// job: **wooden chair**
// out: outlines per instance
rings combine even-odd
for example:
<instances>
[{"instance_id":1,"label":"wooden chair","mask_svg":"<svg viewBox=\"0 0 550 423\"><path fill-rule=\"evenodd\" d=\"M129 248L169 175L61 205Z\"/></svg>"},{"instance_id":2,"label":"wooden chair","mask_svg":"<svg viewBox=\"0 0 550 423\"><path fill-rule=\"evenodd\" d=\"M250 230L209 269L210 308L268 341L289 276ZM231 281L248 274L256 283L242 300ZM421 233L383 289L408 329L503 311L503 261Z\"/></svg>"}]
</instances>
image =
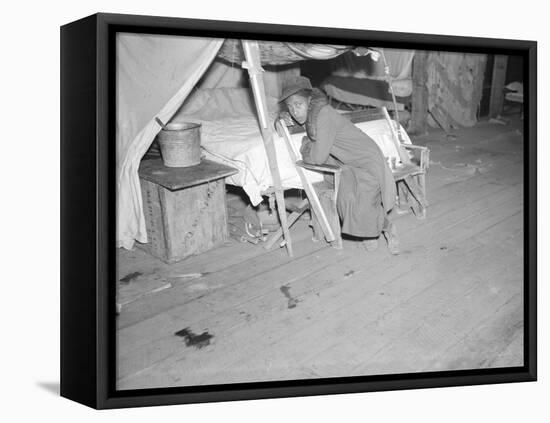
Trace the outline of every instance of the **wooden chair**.
<instances>
[{"instance_id":1,"label":"wooden chair","mask_svg":"<svg viewBox=\"0 0 550 423\"><path fill-rule=\"evenodd\" d=\"M383 118L387 121L392 133L394 143L402 160L402 164L390 166L397 186L398 198L398 203L401 208L407 207L412 209L417 218L422 219L426 218L426 209L428 205L426 197L425 177L429 164L429 149L426 147L402 143L394 126L395 122L391 120L386 109L382 108L356 112L351 112L346 114L352 123L356 123L379 119ZM403 154L407 152L412 154Z\"/></svg>"},{"instance_id":2,"label":"wooden chair","mask_svg":"<svg viewBox=\"0 0 550 423\"><path fill-rule=\"evenodd\" d=\"M287 219L288 227L292 226L306 210L310 210L312 217L312 223L314 230L314 240L319 240L322 233L326 240L336 248L341 249L342 245L340 223L336 207L336 202L340 180L341 169L337 166L327 165L317 165L307 164L302 161L297 161L297 152L291 141L289 131L284 125L284 121L278 123L281 134L285 140L291 159L295 162L297 171L301 179L307 198L302 200ZM325 180L314 184L310 183L303 171L303 168L320 172L327 173L332 175L332 181ZM283 234L282 228L275 232L267 242L264 248L269 249L274 245Z\"/></svg>"},{"instance_id":3,"label":"wooden chair","mask_svg":"<svg viewBox=\"0 0 550 423\"><path fill-rule=\"evenodd\" d=\"M391 169L397 186L398 198L398 206L401 208L407 207L412 209L417 218L422 219L426 218L426 210L428 203L426 196L425 176L429 165L429 149L426 147L407 144L401 144L403 148L413 153L413 160L409 163Z\"/></svg>"},{"instance_id":4,"label":"wooden chair","mask_svg":"<svg viewBox=\"0 0 550 423\"><path fill-rule=\"evenodd\" d=\"M397 187L398 199L398 205L401 209L410 208L418 219L425 219L427 206L425 178L429 163L429 151L427 147L401 143L397 140L397 148L401 148L411 153L411 158L401 165L390 167ZM324 164L320 165L309 164L301 160L296 162L297 167L330 175L324 181L313 184L316 194L324 212L325 218L330 225L334 234L334 239L326 239L335 249L342 249L342 244L340 220L337 211L337 203L338 189L342 170L337 166ZM348 118L354 123L377 119L385 115L378 113L360 111L347 114ZM310 209L308 199L303 199L288 217L288 227L292 226L304 212ZM311 210L313 233L313 240L318 241L326 232L322 227L319 217ZM278 229L266 243L265 248L269 250L282 235L282 230Z\"/></svg>"},{"instance_id":5,"label":"wooden chair","mask_svg":"<svg viewBox=\"0 0 550 423\"><path fill-rule=\"evenodd\" d=\"M339 216L337 210L337 199L342 169L337 166L325 164L321 165L317 165L306 163L301 160L295 163L299 167L309 170L319 172L330 177L322 181L312 184L316 192L327 219L336 238L332 241L328 241L333 248L340 249L342 248L341 228ZM313 231L313 240L317 241L321 240L323 233L318 217L312 210L311 215L311 224Z\"/></svg>"},{"instance_id":6,"label":"wooden chair","mask_svg":"<svg viewBox=\"0 0 550 423\"><path fill-rule=\"evenodd\" d=\"M429 151L427 147L403 144L404 148L413 152L414 157L411 163L396 167L392 171L397 188L398 198L398 208L410 208L418 219L425 219L428 205L426 198L425 176L429 165ZM329 242L333 248L342 249L342 243L340 221L337 211L336 201L338 193L338 188L340 180L341 170L338 166L309 164L299 160L296 165L306 169L332 175L332 181L317 182L314 186L322 206L336 236L336 241ZM323 234L316 215L312 212L313 241L319 241ZM298 214L293 213L289 219L292 223L308 208L306 200L305 209Z\"/></svg>"}]
</instances>

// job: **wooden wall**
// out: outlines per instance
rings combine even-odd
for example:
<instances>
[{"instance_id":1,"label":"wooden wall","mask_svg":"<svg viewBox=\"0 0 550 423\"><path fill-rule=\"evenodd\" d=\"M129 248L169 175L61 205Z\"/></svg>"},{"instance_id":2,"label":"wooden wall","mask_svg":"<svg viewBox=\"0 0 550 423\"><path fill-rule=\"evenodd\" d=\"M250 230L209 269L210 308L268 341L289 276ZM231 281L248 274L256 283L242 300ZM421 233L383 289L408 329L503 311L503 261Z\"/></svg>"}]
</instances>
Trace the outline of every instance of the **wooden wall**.
<instances>
[{"instance_id":1,"label":"wooden wall","mask_svg":"<svg viewBox=\"0 0 550 423\"><path fill-rule=\"evenodd\" d=\"M477 121L477 113L482 93L483 78L487 59L486 55L478 54L443 52L424 52L418 51L413 68L413 91L411 133L426 133L426 124L433 126L440 126L448 132L454 128L473 126Z\"/></svg>"}]
</instances>

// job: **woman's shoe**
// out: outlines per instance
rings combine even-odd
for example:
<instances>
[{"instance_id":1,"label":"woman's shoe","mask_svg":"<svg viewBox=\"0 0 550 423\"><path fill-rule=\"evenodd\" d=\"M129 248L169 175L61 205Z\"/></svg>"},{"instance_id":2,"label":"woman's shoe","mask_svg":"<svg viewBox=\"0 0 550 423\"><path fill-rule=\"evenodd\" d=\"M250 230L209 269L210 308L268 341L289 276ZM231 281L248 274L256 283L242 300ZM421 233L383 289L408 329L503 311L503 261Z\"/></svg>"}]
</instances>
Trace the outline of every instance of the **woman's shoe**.
<instances>
[{"instance_id":1,"label":"woman's shoe","mask_svg":"<svg viewBox=\"0 0 550 423\"><path fill-rule=\"evenodd\" d=\"M367 252L373 252L377 250L378 246L378 240L376 239L369 239L367 240L363 240L362 243Z\"/></svg>"},{"instance_id":2,"label":"woman's shoe","mask_svg":"<svg viewBox=\"0 0 550 423\"><path fill-rule=\"evenodd\" d=\"M388 227L384 232L387 242L388 246L388 250L389 250L391 254L396 255L400 254L400 244L398 239L396 226L391 222Z\"/></svg>"}]
</instances>

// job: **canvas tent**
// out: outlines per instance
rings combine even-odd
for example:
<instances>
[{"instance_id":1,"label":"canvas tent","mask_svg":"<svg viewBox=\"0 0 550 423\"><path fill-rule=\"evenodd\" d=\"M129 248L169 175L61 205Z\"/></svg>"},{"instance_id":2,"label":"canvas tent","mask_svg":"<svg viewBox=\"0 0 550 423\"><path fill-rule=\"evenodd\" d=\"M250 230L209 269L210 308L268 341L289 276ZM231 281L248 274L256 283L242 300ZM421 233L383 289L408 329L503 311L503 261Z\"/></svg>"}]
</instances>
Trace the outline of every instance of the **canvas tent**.
<instances>
[{"instance_id":1,"label":"canvas tent","mask_svg":"<svg viewBox=\"0 0 550 423\"><path fill-rule=\"evenodd\" d=\"M344 54L340 56L332 62L332 75L349 76L361 79L386 79L384 66L388 67L389 74L392 80L403 80L411 77L412 73L412 64L415 52L414 50L394 49L378 49L383 55L383 57L363 56L358 56L350 54Z\"/></svg>"},{"instance_id":2,"label":"canvas tent","mask_svg":"<svg viewBox=\"0 0 550 423\"><path fill-rule=\"evenodd\" d=\"M117 122L116 126L117 162L117 247L132 248L135 241L146 243L147 238L138 173L141 160L161 128L155 118L167 123L180 108L197 84L215 88L233 84L242 76L241 66L245 58L241 40L237 40L125 33L118 33L116 42L117 54L116 80L117 84ZM280 66L284 69L299 61L313 59L331 59L351 50L360 55L368 54L371 50L346 46L259 41L256 59L263 67ZM280 73L271 74L260 69L251 71L252 79L259 74L267 75L265 87L275 95L282 82ZM256 104L265 93L259 93L265 88L263 83L254 90ZM232 66L220 65L220 59Z\"/></svg>"},{"instance_id":3,"label":"canvas tent","mask_svg":"<svg viewBox=\"0 0 550 423\"><path fill-rule=\"evenodd\" d=\"M235 64L243 61L243 53L238 40L230 40L202 38L119 33L116 40L117 56L117 121L116 130L117 156L117 247L132 248L135 241L147 242L147 238L138 173L140 161L161 128L154 118L168 122L210 66L217 55ZM335 57L350 49L344 46L278 43L260 43L260 58L263 64L287 64L306 59L326 59ZM215 72L209 75L211 81L216 79ZM223 81L223 73L217 77Z\"/></svg>"},{"instance_id":4,"label":"canvas tent","mask_svg":"<svg viewBox=\"0 0 550 423\"><path fill-rule=\"evenodd\" d=\"M117 195L117 247L133 248L134 240L145 243L147 240L138 173L140 161L161 128L154 119L155 115L164 122L168 122L208 67L224 40L159 36L153 35L144 36L139 34L118 34L116 46L117 50L117 67L116 71L117 93L116 157Z\"/></svg>"}]
</instances>

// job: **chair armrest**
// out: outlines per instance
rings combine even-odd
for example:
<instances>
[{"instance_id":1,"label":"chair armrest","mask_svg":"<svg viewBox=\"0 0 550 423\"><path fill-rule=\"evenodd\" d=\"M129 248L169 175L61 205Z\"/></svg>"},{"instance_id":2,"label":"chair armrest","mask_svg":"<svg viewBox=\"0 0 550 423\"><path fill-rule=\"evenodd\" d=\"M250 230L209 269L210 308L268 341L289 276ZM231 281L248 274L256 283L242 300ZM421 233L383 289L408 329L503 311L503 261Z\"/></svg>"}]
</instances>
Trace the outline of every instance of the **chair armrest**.
<instances>
[{"instance_id":1,"label":"chair armrest","mask_svg":"<svg viewBox=\"0 0 550 423\"><path fill-rule=\"evenodd\" d=\"M429 167L429 153L430 151L428 147L409 144L401 144L402 147L406 149L415 151L416 152L420 152L420 164L419 162L420 167L423 171L427 170Z\"/></svg>"},{"instance_id":2,"label":"chair armrest","mask_svg":"<svg viewBox=\"0 0 550 423\"><path fill-rule=\"evenodd\" d=\"M418 150L428 150L428 147L415 145L411 144L401 144L405 149Z\"/></svg>"},{"instance_id":3,"label":"chair armrest","mask_svg":"<svg viewBox=\"0 0 550 423\"><path fill-rule=\"evenodd\" d=\"M294 164L298 167L301 167L305 169L318 172L329 173L333 175L333 189L332 187L334 201L336 201L340 184L342 169L340 166L326 164L318 165L313 164L304 162L303 160L299 160Z\"/></svg>"},{"instance_id":4,"label":"chair armrest","mask_svg":"<svg viewBox=\"0 0 550 423\"><path fill-rule=\"evenodd\" d=\"M341 172L341 168L338 166L326 164L318 165L307 163L302 160L300 160L295 163L296 165L309 170L323 172L331 173L335 174Z\"/></svg>"}]
</instances>

